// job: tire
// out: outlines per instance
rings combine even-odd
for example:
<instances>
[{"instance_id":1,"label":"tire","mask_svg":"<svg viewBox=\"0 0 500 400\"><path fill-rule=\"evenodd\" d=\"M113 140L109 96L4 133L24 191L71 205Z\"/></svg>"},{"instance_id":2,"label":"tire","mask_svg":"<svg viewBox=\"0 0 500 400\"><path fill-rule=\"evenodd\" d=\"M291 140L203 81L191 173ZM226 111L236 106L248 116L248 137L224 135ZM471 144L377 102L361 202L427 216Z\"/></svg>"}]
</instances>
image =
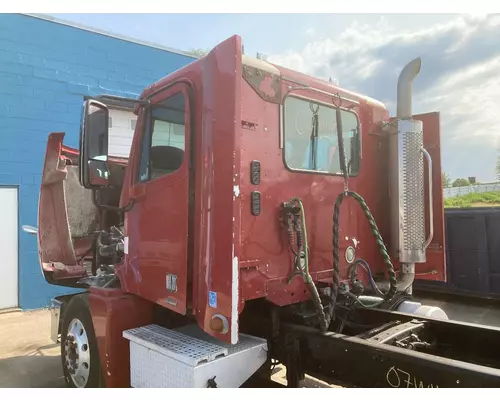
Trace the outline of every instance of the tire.
<instances>
[{"instance_id":1,"label":"tire","mask_svg":"<svg viewBox=\"0 0 500 400\"><path fill-rule=\"evenodd\" d=\"M61 358L64 378L67 386L74 388L95 388L102 387L102 373L96 338L89 307L87 294L80 294L72 297L67 304L64 314L61 329Z\"/></svg>"}]
</instances>

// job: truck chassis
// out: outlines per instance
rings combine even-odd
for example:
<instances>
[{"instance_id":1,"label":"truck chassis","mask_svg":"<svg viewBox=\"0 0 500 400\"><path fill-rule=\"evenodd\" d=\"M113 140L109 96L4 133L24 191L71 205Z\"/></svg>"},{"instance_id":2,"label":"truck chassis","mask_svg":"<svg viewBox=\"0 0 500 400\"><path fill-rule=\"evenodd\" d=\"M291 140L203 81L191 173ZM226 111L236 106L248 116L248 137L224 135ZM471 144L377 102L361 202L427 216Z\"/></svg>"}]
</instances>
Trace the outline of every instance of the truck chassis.
<instances>
[{"instance_id":1,"label":"truck chassis","mask_svg":"<svg viewBox=\"0 0 500 400\"><path fill-rule=\"evenodd\" d=\"M270 343L271 352L270 357L277 359L287 367L287 381L289 387L298 387L305 373L332 384L350 387L427 388L450 387L500 387L500 354L499 350L500 332L498 328L478 325L455 321L432 319L414 315L380 310L368 310L360 309L357 316L374 327L367 330L358 328L359 334L349 335L332 332L322 333L313 328L292 323L278 323L276 318L257 324L248 323L248 327L272 325L276 333ZM425 343L418 339L423 334L432 339L432 343ZM413 345L404 342L413 337L416 340ZM265 333L253 328L252 333L257 335Z\"/></svg>"},{"instance_id":2,"label":"truck chassis","mask_svg":"<svg viewBox=\"0 0 500 400\"><path fill-rule=\"evenodd\" d=\"M308 371L324 374L324 370L333 372L335 381L339 379L355 386L384 387L498 387L500 383L500 371L494 368L486 367L441 356L416 352L381 343L381 337L405 333L410 326L427 325L439 329L445 327L440 334L458 329L460 333L467 331L470 339L490 335L486 340L491 346L497 339L493 337L499 334L497 330L486 331L481 328L470 326L444 325L414 320L392 326L370 337L349 337L330 334L324 335L312 335L306 329L305 333L308 338L308 349L313 356L307 358L304 364ZM455 356L469 355L478 349L482 354L492 349L482 344L464 347L463 343L454 343ZM296 328L292 331L298 333L305 330Z\"/></svg>"},{"instance_id":3,"label":"truck chassis","mask_svg":"<svg viewBox=\"0 0 500 400\"><path fill-rule=\"evenodd\" d=\"M242 332L268 340L267 362L241 387L278 387L283 386L271 380L272 372L277 363L286 366L287 387L299 387L306 374L331 384L347 387L429 388L458 387L500 387L500 328L455 321L428 318L423 316L379 309L356 309L353 316L341 318L344 322L336 330L344 333L329 331L324 333L290 318L286 308L276 307L264 302L257 301L248 305L242 315ZM52 302L53 339L58 340L69 297ZM207 387L217 387L217 378L207 383ZM129 366L126 367L126 375L121 382L128 381Z\"/></svg>"}]
</instances>

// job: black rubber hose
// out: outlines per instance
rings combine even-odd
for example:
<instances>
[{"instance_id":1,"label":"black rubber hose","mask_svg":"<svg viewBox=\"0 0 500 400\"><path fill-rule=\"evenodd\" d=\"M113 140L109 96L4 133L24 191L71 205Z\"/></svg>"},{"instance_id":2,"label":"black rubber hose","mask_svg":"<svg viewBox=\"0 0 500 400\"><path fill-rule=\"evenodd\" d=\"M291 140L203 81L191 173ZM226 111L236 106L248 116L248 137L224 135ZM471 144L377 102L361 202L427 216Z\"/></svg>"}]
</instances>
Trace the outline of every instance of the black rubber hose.
<instances>
[{"instance_id":1,"label":"black rubber hose","mask_svg":"<svg viewBox=\"0 0 500 400\"><path fill-rule=\"evenodd\" d=\"M339 195L335 204L333 218L333 276L332 289L329 308L326 315L328 326L335 317L335 307L339 292L340 279L339 238L339 230L340 208L342 202L345 197L352 197L361 207L370 225L373 234L379 247L379 250L383 257L388 270L390 286L388 292L384 294L383 301L387 302L393 298L397 291L397 279L396 274L387 250L373 216L366 203L362 197L355 192L347 191ZM358 302L362 305L364 303Z\"/></svg>"},{"instance_id":2,"label":"black rubber hose","mask_svg":"<svg viewBox=\"0 0 500 400\"><path fill-rule=\"evenodd\" d=\"M349 266L349 272L352 284L357 276L357 267L360 266L364 269L367 274L369 278L371 288L375 293L381 297L384 297L385 295L379 288L376 283L373 277L371 269L369 265L365 260L361 259L357 259Z\"/></svg>"}]
</instances>

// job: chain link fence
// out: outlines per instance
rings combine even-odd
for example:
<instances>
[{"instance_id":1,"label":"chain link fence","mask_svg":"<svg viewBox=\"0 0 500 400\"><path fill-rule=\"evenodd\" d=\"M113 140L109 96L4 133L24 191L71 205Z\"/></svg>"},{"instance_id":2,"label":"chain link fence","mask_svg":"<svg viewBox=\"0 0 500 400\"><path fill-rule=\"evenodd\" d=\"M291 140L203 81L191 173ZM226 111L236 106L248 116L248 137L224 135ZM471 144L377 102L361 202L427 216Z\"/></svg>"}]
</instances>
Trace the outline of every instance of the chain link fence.
<instances>
[{"instance_id":1,"label":"chain link fence","mask_svg":"<svg viewBox=\"0 0 500 400\"><path fill-rule=\"evenodd\" d=\"M479 185L459 187L449 188L444 188L444 198L449 198L456 197L464 195L471 193L476 193L493 192L500 191L500 183L491 184Z\"/></svg>"}]
</instances>

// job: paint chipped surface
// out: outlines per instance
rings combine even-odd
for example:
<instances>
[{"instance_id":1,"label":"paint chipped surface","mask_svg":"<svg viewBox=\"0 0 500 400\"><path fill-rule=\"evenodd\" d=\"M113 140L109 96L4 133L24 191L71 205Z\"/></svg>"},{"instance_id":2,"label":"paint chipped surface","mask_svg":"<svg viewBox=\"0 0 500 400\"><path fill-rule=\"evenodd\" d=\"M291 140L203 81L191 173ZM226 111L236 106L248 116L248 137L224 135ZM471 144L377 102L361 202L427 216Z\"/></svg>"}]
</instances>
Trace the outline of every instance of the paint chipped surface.
<instances>
[{"instance_id":1,"label":"paint chipped surface","mask_svg":"<svg viewBox=\"0 0 500 400\"><path fill-rule=\"evenodd\" d=\"M235 198L238 198L240 193L240 190L239 185L235 185L233 188L233 193Z\"/></svg>"},{"instance_id":2,"label":"paint chipped surface","mask_svg":"<svg viewBox=\"0 0 500 400\"><path fill-rule=\"evenodd\" d=\"M357 247L359 243L358 239L354 237L351 238L351 239L355 248L357 248Z\"/></svg>"}]
</instances>

